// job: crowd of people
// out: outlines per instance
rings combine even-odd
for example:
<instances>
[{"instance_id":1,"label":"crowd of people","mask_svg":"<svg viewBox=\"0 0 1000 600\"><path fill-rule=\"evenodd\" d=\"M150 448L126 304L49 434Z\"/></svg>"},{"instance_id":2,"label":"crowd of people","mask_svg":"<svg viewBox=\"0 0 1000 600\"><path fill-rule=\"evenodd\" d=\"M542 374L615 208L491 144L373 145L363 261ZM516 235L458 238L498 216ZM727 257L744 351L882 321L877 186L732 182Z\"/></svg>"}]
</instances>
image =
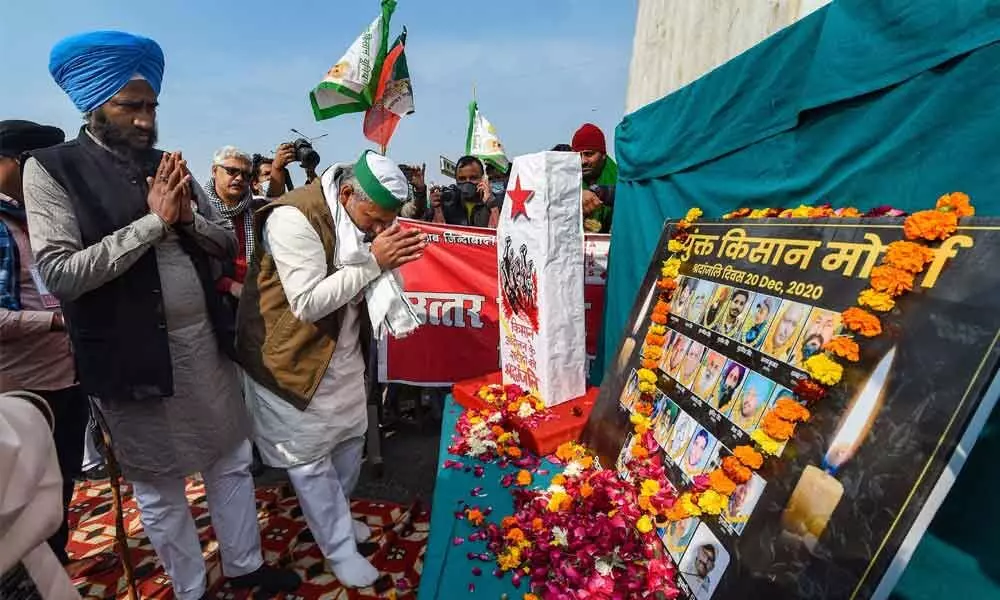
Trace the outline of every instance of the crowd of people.
<instances>
[{"instance_id":1,"label":"crowd of people","mask_svg":"<svg viewBox=\"0 0 1000 600\"><path fill-rule=\"evenodd\" d=\"M395 269L420 258L426 243L419 232L398 226L397 216L456 225L496 227L509 173L472 155L457 160L454 185L427 186L425 168L400 165L373 151L318 172L304 164L307 185L291 189L289 167L299 159L294 144L281 144L269 159L226 145L214 154L210 178L199 186L181 153L157 151L156 113L165 59L155 41L123 32L92 32L65 38L51 50L50 73L86 120L78 135L68 141L58 128L18 120L0 121L0 340L0 471L13 475L0 483L0 537L25 543L0 549L0 575L25 578L53 592L67 589L68 579L51 565L67 563L67 508L84 460L91 409L110 437L112 456L131 485L144 528L180 600L199 599L206 593L206 567L184 489L187 476L202 474L224 574L234 588L261 587L266 593L293 592L301 583L293 571L264 562L257 523L252 468L255 458L288 474L310 529L331 570L345 587L373 585L379 573L357 550L372 532L350 516L349 496L359 477L366 430L366 371L375 330L384 325L397 332L411 326L398 308L403 299ZM559 150L579 152L583 172L582 211L587 231L610 232L617 170L600 129L587 123Z\"/></svg>"}]
</instances>

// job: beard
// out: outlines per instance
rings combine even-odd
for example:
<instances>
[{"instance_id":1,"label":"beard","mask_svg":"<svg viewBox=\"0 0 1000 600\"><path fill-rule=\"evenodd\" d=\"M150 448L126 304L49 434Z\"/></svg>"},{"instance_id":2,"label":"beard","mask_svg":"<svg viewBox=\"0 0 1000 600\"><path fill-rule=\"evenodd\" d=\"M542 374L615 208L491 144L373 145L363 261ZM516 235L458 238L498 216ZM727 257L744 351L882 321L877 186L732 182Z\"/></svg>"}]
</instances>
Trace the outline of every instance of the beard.
<instances>
[{"instance_id":1,"label":"beard","mask_svg":"<svg viewBox=\"0 0 1000 600\"><path fill-rule=\"evenodd\" d=\"M157 131L155 127L148 132L137 129L133 127L123 128L111 122L100 108L92 112L92 117L89 122L89 128L92 134L115 153L123 158L132 165L144 169L148 168L157 139Z\"/></svg>"}]
</instances>

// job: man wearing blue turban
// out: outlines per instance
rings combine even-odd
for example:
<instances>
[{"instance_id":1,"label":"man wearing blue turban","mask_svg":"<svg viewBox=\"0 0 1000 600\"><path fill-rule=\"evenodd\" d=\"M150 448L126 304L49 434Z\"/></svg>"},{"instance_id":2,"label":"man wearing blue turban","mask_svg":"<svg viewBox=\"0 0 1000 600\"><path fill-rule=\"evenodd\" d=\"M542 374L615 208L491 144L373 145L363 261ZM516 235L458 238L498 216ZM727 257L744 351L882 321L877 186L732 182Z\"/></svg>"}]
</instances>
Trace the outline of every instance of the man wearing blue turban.
<instances>
[{"instance_id":1,"label":"man wearing blue turban","mask_svg":"<svg viewBox=\"0 0 1000 600\"><path fill-rule=\"evenodd\" d=\"M55 45L50 60L50 74L85 116L86 123L75 140L33 153L25 164L23 181L31 243L43 282L59 299L74 350L80 386L95 400L111 432L115 454L133 488L144 527L180 600L198 600L206 592L206 571L198 536L185 493L185 477L200 471L204 479L213 527L219 542L224 573L235 588L260 586L270 594L295 591L301 580L293 573L263 563L250 466L249 424L233 357L233 319L215 291L213 272L217 261L230 262L237 246L233 231L193 181L181 154L156 151L156 110L165 59L155 41L126 33L103 31L69 37Z\"/></svg>"}]
</instances>

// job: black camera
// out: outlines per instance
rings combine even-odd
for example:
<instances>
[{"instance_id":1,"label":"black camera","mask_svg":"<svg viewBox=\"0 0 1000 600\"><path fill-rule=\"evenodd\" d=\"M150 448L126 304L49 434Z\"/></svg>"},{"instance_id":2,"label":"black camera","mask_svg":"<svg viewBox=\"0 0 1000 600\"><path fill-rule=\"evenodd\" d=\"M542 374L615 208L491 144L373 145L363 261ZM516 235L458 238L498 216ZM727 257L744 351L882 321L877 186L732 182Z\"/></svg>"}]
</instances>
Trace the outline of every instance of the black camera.
<instances>
[{"instance_id":1,"label":"black camera","mask_svg":"<svg viewBox=\"0 0 1000 600\"><path fill-rule=\"evenodd\" d=\"M320 156L315 150L310 142L302 137L289 143L295 148L295 160L299 162L304 169L313 170L317 167L320 161Z\"/></svg>"}]
</instances>

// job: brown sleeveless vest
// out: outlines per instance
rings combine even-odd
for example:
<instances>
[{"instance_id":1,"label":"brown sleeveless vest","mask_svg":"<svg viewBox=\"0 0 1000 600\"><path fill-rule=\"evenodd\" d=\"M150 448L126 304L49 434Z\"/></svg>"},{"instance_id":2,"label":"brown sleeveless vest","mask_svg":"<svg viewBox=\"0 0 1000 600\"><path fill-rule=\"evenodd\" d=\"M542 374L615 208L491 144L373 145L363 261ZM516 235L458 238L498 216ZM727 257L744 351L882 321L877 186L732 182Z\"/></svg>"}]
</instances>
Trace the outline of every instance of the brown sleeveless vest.
<instances>
[{"instance_id":1,"label":"brown sleeveless vest","mask_svg":"<svg viewBox=\"0 0 1000 600\"><path fill-rule=\"evenodd\" d=\"M264 251L262 239L263 226L271 211L278 206L292 206L301 211L320 237L325 251L328 276L335 271L335 225L318 179L314 183L298 188L256 211L254 227L256 242L256 257L249 266L239 304L236 348L240 363L255 382L266 387L301 410L306 409L326 371L335 348L345 309L340 309L314 323L302 322L292 313L272 256ZM362 345L366 346L366 327L361 326ZM363 316L367 320L367 311L362 307Z\"/></svg>"}]
</instances>

